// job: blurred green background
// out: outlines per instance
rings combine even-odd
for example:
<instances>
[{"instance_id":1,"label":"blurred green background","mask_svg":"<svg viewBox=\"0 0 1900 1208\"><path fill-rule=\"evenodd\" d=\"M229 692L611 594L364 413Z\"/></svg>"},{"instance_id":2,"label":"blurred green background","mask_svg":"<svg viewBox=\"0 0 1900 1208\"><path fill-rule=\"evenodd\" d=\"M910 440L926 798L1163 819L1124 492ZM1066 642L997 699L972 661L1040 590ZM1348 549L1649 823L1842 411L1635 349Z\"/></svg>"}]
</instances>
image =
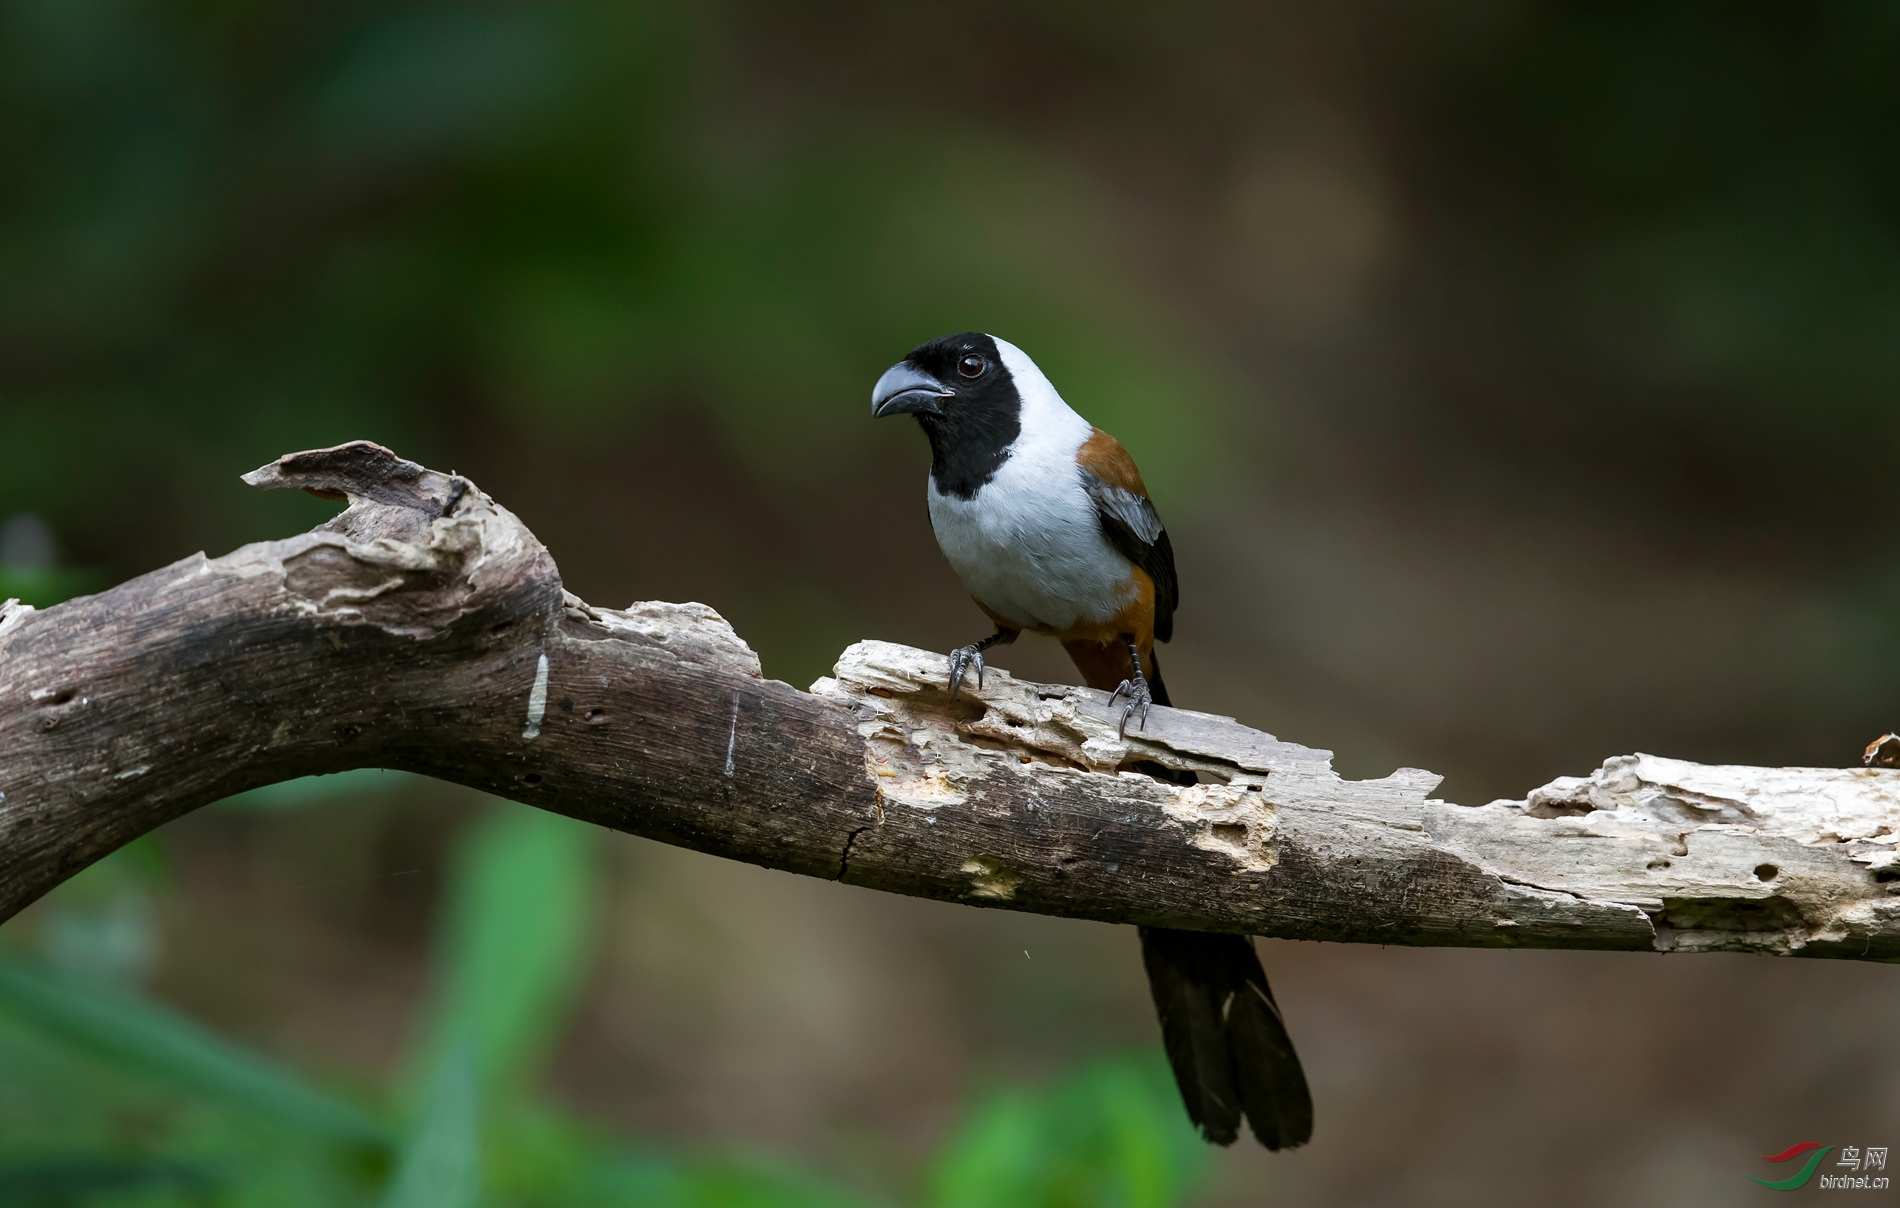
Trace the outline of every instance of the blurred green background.
<instances>
[{"instance_id":1,"label":"blurred green background","mask_svg":"<svg viewBox=\"0 0 1900 1208\"><path fill-rule=\"evenodd\" d=\"M329 513L318 501L248 492L236 475L287 451L365 437L476 480L549 543L572 590L597 603L701 599L730 618L776 676L804 685L860 636L948 649L985 628L936 554L922 511L923 440L865 414L876 374L924 337L979 327L1023 345L1078 408L1135 453L1177 540L1184 597L1167 673L1179 700L1336 752L1347 775L1430 766L1459 802L1513 795L1632 749L1713 761L1842 766L1900 717L1900 576L1887 556L1900 360L1900 9L1881 5L480 3L0 0L0 592L50 604L189 554L297 531ZM0 932L0 1203L456 1204L1731 1204L1751 1159L1809 1134L1886 1145L1900 1121L1888 970L1764 960L1262 946L1319 1101L1315 1144L1293 1155L1182 1149L1130 932L885 898L592 832L434 784L371 773L209 809L110 859ZM999 660L1022 675L1071 679L1061 652L1022 642Z\"/></svg>"}]
</instances>

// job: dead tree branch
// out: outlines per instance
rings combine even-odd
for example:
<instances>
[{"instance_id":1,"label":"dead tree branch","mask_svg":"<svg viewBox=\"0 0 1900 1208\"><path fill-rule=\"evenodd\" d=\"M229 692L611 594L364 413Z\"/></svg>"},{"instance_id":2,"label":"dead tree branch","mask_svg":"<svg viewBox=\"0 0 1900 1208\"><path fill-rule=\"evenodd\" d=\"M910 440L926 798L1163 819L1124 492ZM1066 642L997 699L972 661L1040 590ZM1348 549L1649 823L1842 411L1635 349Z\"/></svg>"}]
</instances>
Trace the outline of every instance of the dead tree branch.
<instances>
[{"instance_id":1,"label":"dead tree branch","mask_svg":"<svg viewBox=\"0 0 1900 1208\"><path fill-rule=\"evenodd\" d=\"M1430 799L1439 777L1409 768L1372 782L1341 780L1328 756L1208 714L1157 708L1145 731L1118 738L1102 693L988 674L986 687L949 701L942 656L879 642L858 643L810 693L762 678L756 656L713 611L700 605L642 604L625 611L594 608L565 593L554 561L519 520L470 484L362 443L288 456L246 477L256 487L297 487L350 501L344 513L312 532L209 559L197 555L103 593L44 610L0 605L0 918L6 918L88 863L193 808L249 788L304 775L380 766L431 775L624 831L751 863L898 893L1066 916L1285 937L1403 944L1746 951L1882 959L1900 958L1900 771L1707 767L1640 755L1612 759L1588 780L1559 780L1519 801L1467 807ZM1195 772L1200 784L1179 788L1129 770L1140 759Z\"/></svg>"}]
</instances>

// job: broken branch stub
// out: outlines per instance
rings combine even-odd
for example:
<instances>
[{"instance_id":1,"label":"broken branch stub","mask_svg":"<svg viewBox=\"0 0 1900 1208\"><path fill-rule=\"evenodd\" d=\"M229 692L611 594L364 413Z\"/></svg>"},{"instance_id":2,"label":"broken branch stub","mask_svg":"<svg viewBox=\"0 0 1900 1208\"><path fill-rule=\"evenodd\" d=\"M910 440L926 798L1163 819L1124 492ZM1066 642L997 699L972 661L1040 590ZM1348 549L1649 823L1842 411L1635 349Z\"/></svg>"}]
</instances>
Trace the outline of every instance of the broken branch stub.
<instances>
[{"instance_id":1,"label":"broken branch stub","mask_svg":"<svg viewBox=\"0 0 1900 1208\"><path fill-rule=\"evenodd\" d=\"M650 838L771 867L893 892L1066 916L1298 938L1415 944L1742 951L1892 959L1900 956L1900 771L1707 767L1641 755L1613 758L1590 778L1559 780L1522 800L1469 808L1431 799L1438 777L1408 768L1371 782L1340 779L1328 756L1212 715L1157 708L1144 729L1121 737L1101 691L1023 682L995 669L952 702L942 655L879 642L858 643L807 693L762 677L756 656L712 609L687 603L596 609L565 593L552 558L519 520L469 483L363 442L286 457L245 477L256 486L301 488L350 501L341 515L305 535L183 561L100 594L44 610L0 605L0 919L101 855L199 805L272 781L373 765L427 774ZM1197 784L1176 787L1132 770L1143 760L1194 773Z\"/></svg>"}]
</instances>

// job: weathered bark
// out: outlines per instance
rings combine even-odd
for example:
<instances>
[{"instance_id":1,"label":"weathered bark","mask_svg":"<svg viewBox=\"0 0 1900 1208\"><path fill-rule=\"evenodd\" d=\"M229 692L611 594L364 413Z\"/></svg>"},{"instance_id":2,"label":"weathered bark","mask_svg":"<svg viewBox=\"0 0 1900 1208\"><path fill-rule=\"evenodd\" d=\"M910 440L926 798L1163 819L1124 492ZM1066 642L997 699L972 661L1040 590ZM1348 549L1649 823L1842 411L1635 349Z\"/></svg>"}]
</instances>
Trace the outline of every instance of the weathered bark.
<instances>
[{"instance_id":1,"label":"weathered bark","mask_svg":"<svg viewBox=\"0 0 1900 1208\"><path fill-rule=\"evenodd\" d=\"M1157 708L1144 731L1118 737L1103 692L1021 682L998 670L951 702L942 655L876 642L856 644L809 694L761 677L757 658L712 610L687 603L596 610L564 592L554 562L518 519L470 485L362 443L283 458L246 481L349 498L343 514L308 534L177 563L103 593L47 609L0 606L0 919L93 860L192 808L271 781L369 766L420 772L651 838L757 864L894 892L1066 916L1300 938L1412 944L1750 951L1881 959L1900 958L1900 771L1707 767L1639 755L1612 759L1589 780L1560 780L1520 800L1469 808L1430 799L1438 777L1408 768L1376 781L1343 781L1325 753L1285 743L1221 717ZM1144 759L1197 773L1200 784L1179 788L1127 769Z\"/></svg>"}]
</instances>

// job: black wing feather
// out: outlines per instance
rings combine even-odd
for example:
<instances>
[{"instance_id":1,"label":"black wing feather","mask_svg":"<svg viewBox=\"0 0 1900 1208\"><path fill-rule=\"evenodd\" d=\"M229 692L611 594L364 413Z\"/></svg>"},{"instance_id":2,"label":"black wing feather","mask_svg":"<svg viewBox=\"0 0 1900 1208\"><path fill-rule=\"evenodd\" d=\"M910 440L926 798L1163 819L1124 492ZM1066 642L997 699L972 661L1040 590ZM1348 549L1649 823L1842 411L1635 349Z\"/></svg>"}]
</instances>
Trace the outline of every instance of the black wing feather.
<instances>
[{"instance_id":1,"label":"black wing feather","mask_svg":"<svg viewBox=\"0 0 1900 1208\"><path fill-rule=\"evenodd\" d=\"M1141 494L1108 484L1086 469L1081 469L1084 487L1094 504L1101 529L1112 545L1129 561L1147 573L1155 581L1155 639L1165 643L1172 637L1172 616L1178 603L1178 584L1171 542L1152 502Z\"/></svg>"}]
</instances>

